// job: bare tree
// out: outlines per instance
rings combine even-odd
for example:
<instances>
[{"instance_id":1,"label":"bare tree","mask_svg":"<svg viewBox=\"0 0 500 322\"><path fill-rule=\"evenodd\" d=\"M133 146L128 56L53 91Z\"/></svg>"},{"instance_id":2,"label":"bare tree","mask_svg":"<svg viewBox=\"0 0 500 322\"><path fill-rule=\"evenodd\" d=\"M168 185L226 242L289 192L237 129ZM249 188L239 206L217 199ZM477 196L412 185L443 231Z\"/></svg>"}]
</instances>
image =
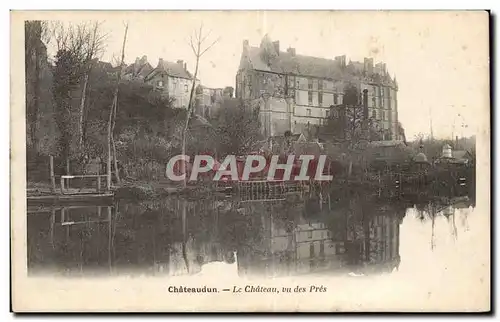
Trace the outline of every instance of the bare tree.
<instances>
[{"instance_id":1,"label":"bare tree","mask_svg":"<svg viewBox=\"0 0 500 322\"><path fill-rule=\"evenodd\" d=\"M204 48L204 45L210 35L210 31L205 35L203 35L203 24L201 24L199 30L194 32L194 35L191 35L189 43L195 57L196 58L195 69L190 95L186 118L182 134L182 155L185 155L186 151L186 140L189 123L193 110L194 97L200 58L217 43L220 39L220 37ZM185 164L183 163L182 169L185 174ZM186 185L186 179L184 179L184 188Z\"/></svg>"},{"instance_id":2,"label":"bare tree","mask_svg":"<svg viewBox=\"0 0 500 322\"><path fill-rule=\"evenodd\" d=\"M120 71L117 76L117 80L112 103L110 110L108 122L107 144L108 148L107 169L107 186L109 190L111 186L111 151L113 148L114 163L115 173L118 183L120 183L120 178L117 163L117 159L116 148L113 135L115 121L116 117L117 105L119 86L121 80L123 64L124 64L124 53L126 42L127 35L128 31L128 22L125 26L125 30L122 48L121 60L120 67Z\"/></svg>"},{"instance_id":3,"label":"bare tree","mask_svg":"<svg viewBox=\"0 0 500 322\"><path fill-rule=\"evenodd\" d=\"M88 29L85 23L79 25L69 24L65 25L62 21L53 22L51 27L52 37L56 45L57 51L62 51L62 50L70 52L76 57L78 62L84 64L87 53L88 41L90 36L88 32ZM78 66L76 67L80 68L83 66Z\"/></svg>"},{"instance_id":4,"label":"bare tree","mask_svg":"<svg viewBox=\"0 0 500 322\"><path fill-rule=\"evenodd\" d=\"M88 28L86 24L82 28L85 33L85 38L87 39L85 51L86 51L83 64L85 69L84 70L84 79L80 103L79 118L78 128L79 138L79 145L81 149L83 147L84 119L84 112L86 95L88 84L89 77L93 67L93 60L99 56L102 51L104 47L104 42L108 36L101 32L101 22L93 22Z\"/></svg>"},{"instance_id":5,"label":"bare tree","mask_svg":"<svg viewBox=\"0 0 500 322\"><path fill-rule=\"evenodd\" d=\"M69 174L69 161L71 156L75 153L81 157L84 152L80 143L84 131L82 124L84 112L85 99L79 103L80 107L74 107L72 102L74 95L77 91L82 91L82 81L89 72L88 68L89 62L103 50L105 36L99 32L100 23L90 22L83 22L78 24L66 23L59 21L51 23L51 39L55 45L57 52L55 56L55 63L56 67L54 75L53 92L56 107L58 111L56 118L59 129L61 132L61 148L63 153L66 157L66 170ZM86 85L84 85L82 96L84 96L86 91ZM75 126L80 131L73 131Z\"/></svg>"},{"instance_id":6,"label":"bare tree","mask_svg":"<svg viewBox=\"0 0 500 322\"><path fill-rule=\"evenodd\" d=\"M78 128L78 146L81 150L83 147L84 120L86 95L89 76L93 66L93 59L98 58L104 49L106 40L108 35L102 32L102 22L95 21L85 22L76 25L72 24L65 25L59 21L53 23L51 29L53 38L55 42L58 51L69 51L76 57L78 74L83 78L83 83L80 100Z\"/></svg>"}]
</instances>

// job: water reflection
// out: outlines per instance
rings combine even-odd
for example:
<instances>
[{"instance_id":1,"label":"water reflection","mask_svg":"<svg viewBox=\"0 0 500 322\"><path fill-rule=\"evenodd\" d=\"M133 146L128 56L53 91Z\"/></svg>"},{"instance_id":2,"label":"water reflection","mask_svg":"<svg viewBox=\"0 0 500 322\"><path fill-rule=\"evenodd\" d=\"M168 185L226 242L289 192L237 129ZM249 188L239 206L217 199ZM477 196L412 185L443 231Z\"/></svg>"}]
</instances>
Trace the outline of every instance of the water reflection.
<instances>
[{"instance_id":1,"label":"water reflection","mask_svg":"<svg viewBox=\"0 0 500 322\"><path fill-rule=\"evenodd\" d=\"M460 215L460 209L472 207L474 202L465 197L426 202L386 201L351 192L341 194L314 194L289 196L287 200L263 201L254 202L231 197L190 200L173 197L160 200L137 203L124 200L105 206L88 206L30 209L28 216L28 266L30 274L44 273L72 275L147 274L175 275L198 274L215 263L229 264L238 276L264 276L271 277L310 274L324 275L347 274L354 276L387 273L397 270L401 262L400 248L401 232L405 216L413 216L424 225L430 224L429 244L414 246L418 248L435 248L436 242L435 220L443 217L450 225L449 235L458 238L458 226L467 228L467 213ZM407 229L410 238L413 231Z\"/></svg>"}]
</instances>

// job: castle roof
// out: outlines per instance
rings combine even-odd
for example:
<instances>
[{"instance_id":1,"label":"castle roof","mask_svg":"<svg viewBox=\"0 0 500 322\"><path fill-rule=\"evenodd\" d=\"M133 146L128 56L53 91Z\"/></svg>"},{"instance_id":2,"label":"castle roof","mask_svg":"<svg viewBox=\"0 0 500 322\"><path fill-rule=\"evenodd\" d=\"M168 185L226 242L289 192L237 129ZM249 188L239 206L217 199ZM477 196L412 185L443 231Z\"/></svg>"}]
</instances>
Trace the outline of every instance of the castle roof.
<instances>
[{"instance_id":1,"label":"castle roof","mask_svg":"<svg viewBox=\"0 0 500 322\"><path fill-rule=\"evenodd\" d=\"M305 76L329 79L344 79L363 77L374 83L385 82L395 85L389 74L381 71L378 63L373 67L373 72L369 75L364 75L365 66L364 62L349 61L349 63L345 63L345 56L340 56L335 59L330 59L311 56L297 55L294 48L290 48L285 52L279 50L279 42L272 42L267 34L262 40L260 47L248 46L245 40L244 50L241 63L240 68L245 64L252 69L262 71L275 73ZM384 67L385 71L385 64L381 63ZM369 59L373 63L373 59Z\"/></svg>"}]
</instances>

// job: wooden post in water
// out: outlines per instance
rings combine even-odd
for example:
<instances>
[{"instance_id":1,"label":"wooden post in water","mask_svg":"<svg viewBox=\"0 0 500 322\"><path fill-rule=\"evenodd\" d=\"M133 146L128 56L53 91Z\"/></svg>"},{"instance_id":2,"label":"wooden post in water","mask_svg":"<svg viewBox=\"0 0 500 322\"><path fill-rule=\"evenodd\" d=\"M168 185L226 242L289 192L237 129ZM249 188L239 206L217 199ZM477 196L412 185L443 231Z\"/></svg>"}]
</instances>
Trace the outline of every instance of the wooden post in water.
<instances>
[{"instance_id":1,"label":"wooden post in water","mask_svg":"<svg viewBox=\"0 0 500 322\"><path fill-rule=\"evenodd\" d=\"M68 156L66 159L66 175L70 176L70 160ZM70 179L66 179L65 182L66 187L69 188Z\"/></svg>"},{"instance_id":2,"label":"wooden post in water","mask_svg":"<svg viewBox=\"0 0 500 322\"><path fill-rule=\"evenodd\" d=\"M113 271L112 262L112 227L113 229L112 222L112 209L109 205L107 208L108 220L108 265L110 273L114 272Z\"/></svg>"},{"instance_id":3,"label":"wooden post in water","mask_svg":"<svg viewBox=\"0 0 500 322\"><path fill-rule=\"evenodd\" d=\"M50 171L51 187L53 193L55 193L56 189L55 181L54 168L54 160L52 154L49 158L50 167Z\"/></svg>"},{"instance_id":4,"label":"wooden post in water","mask_svg":"<svg viewBox=\"0 0 500 322\"><path fill-rule=\"evenodd\" d=\"M98 165L97 166L97 192L100 193L101 191L101 173L100 169L101 163L101 159L99 158L97 158L96 161ZM99 208L100 210L100 207Z\"/></svg>"},{"instance_id":5,"label":"wooden post in water","mask_svg":"<svg viewBox=\"0 0 500 322\"><path fill-rule=\"evenodd\" d=\"M50 219L50 237L51 245L53 249L55 248L54 237L54 233L55 223L56 211L54 207L52 210L52 213ZM52 161L52 156L51 159Z\"/></svg>"}]
</instances>

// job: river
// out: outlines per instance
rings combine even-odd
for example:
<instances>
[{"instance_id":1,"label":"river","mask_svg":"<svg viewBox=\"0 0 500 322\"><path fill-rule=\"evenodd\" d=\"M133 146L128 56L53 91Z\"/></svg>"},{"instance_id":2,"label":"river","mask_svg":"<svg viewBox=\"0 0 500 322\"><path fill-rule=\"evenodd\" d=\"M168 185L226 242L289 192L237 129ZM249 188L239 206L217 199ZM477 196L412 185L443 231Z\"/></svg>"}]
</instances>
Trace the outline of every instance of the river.
<instances>
[{"instance_id":1,"label":"river","mask_svg":"<svg viewBox=\"0 0 500 322\"><path fill-rule=\"evenodd\" d=\"M484 297L484 287L489 287L489 213L477 211L473 200L466 196L456 196L443 202L421 200L417 204L401 200L384 200L350 192L341 196L306 193L287 196L285 200L246 200L232 196L190 199L171 197L150 201L119 200L109 205L94 205L59 207L29 210L27 225L28 273L32 276L88 277L128 277L147 276L162 277L172 281L209 276L215 278L277 281L281 278L310 278L350 285L343 287L343 294L350 289L367 288L356 296L365 303L376 300L384 291L381 278L398 294L421 294L420 299L438 295L443 289L462 294L465 305L475 298Z\"/></svg>"}]
</instances>

